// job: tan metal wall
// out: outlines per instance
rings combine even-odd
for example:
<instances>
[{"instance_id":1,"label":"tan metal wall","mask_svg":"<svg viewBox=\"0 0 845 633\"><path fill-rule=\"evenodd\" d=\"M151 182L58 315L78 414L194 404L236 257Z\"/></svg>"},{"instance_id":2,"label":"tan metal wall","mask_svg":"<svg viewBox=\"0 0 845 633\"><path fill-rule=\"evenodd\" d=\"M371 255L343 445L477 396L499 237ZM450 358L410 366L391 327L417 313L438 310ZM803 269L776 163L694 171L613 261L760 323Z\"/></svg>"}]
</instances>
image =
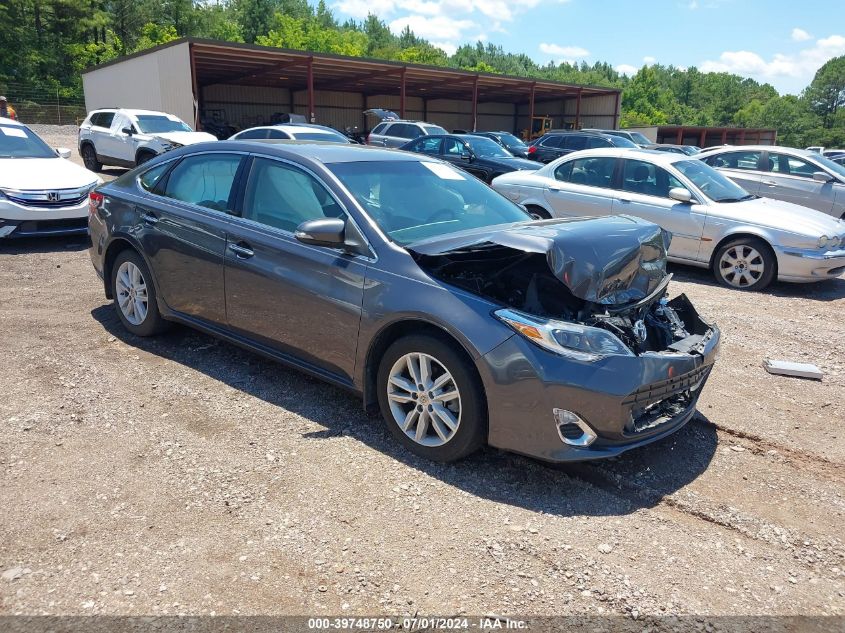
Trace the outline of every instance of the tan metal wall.
<instances>
[{"instance_id":1,"label":"tan metal wall","mask_svg":"<svg viewBox=\"0 0 845 633\"><path fill-rule=\"evenodd\" d=\"M582 97L580 111L580 121L583 128L617 129L617 122L614 116L616 106L619 96L615 94ZM569 121L574 122L576 109L576 99L568 99L565 105L565 113Z\"/></svg>"},{"instance_id":2,"label":"tan metal wall","mask_svg":"<svg viewBox=\"0 0 845 633\"><path fill-rule=\"evenodd\" d=\"M174 114L193 126L194 122L194 111L189 49L189 44L186 42L88 72L82 76L86 107L88 111L100 108L119 107L156 110Z\"/></svg>"},{"instance_id":3,"label":"tan metal wall","mask_svg":"<svg viewBox=\"0 0 845 633\"><path fill-rule=\"evenodd\" d=\"M259 125L269 124L274 113L289 113L291 106L291 91L284 88L216 84L203 88L202 108L207 115L215 114L228 124L240 130Z\"/></svg>"}]
</instances>

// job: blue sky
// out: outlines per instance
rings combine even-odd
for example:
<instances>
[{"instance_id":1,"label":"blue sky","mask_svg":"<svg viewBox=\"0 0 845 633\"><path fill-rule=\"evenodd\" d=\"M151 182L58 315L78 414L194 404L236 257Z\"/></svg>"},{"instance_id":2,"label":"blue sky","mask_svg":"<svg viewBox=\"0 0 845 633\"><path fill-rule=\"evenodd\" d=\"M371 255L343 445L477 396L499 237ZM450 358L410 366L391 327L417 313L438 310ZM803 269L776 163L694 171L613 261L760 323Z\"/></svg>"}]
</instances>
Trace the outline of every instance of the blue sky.
<instances>
[{"instance_id":1,"label":"blue sky","mask_svg":"<svg viewBox=\"0 0 845 633\"><path fill-rule=\"evenodd\" d=\"M845 54L845 1L841 0L527 0L335 0L331 6L338 16L362 19L372 11L399 33L408 24L417 35L423 36L451 54L459 44L481 40L501 45L508 51L526 53L539 62L558 61L606 61L621 71L631 74L644 64L657 63L715 71L728 71L771 84L782 93L799 93L811 80L816 70L828 59Z\"/></svg>"}]
</instances>

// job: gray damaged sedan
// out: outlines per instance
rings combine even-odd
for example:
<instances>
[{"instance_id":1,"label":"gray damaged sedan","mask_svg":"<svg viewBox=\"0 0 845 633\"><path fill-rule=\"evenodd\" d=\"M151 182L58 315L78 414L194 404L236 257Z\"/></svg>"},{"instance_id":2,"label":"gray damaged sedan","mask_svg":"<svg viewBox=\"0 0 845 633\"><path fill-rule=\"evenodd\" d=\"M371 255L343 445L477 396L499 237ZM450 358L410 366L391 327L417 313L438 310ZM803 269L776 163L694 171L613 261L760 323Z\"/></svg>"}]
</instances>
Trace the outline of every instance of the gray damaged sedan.
<instances>
[{"instance_id":1,"label":"gray damaged sedan","mask_svg":"<svg viewBox=\"0 0 845 633\"><path fill-rule=\"evenodd\" d=\"M143 337L160 332L170 321L181 322L359 393L366 407L379 408L391 433L413 453L438 461L456 460L485 444L551 461L583 460L613 456L672 434L691 418L718 351L720 330L700 318L686 296L667 298L666 254L671 235L652 223L630 217L533 221L525 211L468 174L438 160L405 152L327 145L271 146L240 141L197 145L163 155L91 193L91 258L124 327Z\"/></svg>"}]
</instances>

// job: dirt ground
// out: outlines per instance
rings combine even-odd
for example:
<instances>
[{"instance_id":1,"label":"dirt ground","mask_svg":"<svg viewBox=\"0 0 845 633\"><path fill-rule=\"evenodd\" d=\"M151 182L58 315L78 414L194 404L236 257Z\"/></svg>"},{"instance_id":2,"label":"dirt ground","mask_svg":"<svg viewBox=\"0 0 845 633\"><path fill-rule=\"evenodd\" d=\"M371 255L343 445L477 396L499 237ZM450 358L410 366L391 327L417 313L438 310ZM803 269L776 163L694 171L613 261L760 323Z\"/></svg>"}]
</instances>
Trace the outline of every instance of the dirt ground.
<instances>
[{"instance_id":1,"label":"dirt ground","mask_svg":"<svg viewBox=\"0 0 845 633\"><path fill-rule=\"evenodd\" d=\"M845 325L845 278L808 286L777 284L761 295L718 287L707 272L676 266L672 294L686 292L700 311L718 322L725 336L722 351L693 422L669 439L611 461L559 468L489 449L455 465L433 465L409 455L392 442L379 419L364 415L359 401L347 393L181 326L153 340L125 334L95 275L83 241L63 239L0 244L0 552L0 614L557 614L622 614L635 619L664 614L845 614L845 427ZM767 375L760 364L766 357L815 362L826 374L821 382ZM49 143L75 147L74 129L46 130Z\"/></svg>"}]
</instances>

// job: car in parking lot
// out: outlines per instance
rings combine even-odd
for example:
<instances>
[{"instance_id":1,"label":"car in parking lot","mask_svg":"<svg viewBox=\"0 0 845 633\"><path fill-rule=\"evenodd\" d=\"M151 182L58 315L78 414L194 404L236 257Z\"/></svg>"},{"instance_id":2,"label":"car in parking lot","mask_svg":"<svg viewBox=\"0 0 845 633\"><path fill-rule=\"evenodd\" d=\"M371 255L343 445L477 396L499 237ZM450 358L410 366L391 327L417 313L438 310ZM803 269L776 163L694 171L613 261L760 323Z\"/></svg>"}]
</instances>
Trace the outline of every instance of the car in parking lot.
<instances>
[{"instance_id":1,"label":"car in parking lot","mask_svg":"<svg viewBox=\"0 0 845 633\"><path fill-rule=\"evenodd\" d=\"M98 173L104 165L131 167L141 164L161 153L187 145L216 140L215 136L206 132L196 132L187 124L174 115L161 112L120 108L109 108L91 111L79 127L78 148L86 168Z\"/></svg>"},{"instance_id":2,"label":"car in parking lot","mask_svg":"<svg viewBox=\"0 0 845 633\"><path fill-rule=\"evenodd\" d=\"M811 151L785 147L765 146L742 146L705 150L696 157L723 173L750 193L797 204L817 210L837 218L845 218L845 167L822 155Z\"/></svg>"},{"instance_id":3,"label":"car in parking lot","mask_svg":"<svg viewBox=\"0 0 845 633\"><path fill-rule=\"evenodd\" d=\"M528 158L543 163L547 163L573 152L587 149L616 147L621 148L637 148L638 146L626 138L617 136L612 136L595 132L581 131L574 131L570 132L550 132L542 136L528 147Z\"/></svg>"},{"instance_id":4,"label":"car in parking lot","mask_svg":"<svg viewBox=\"0 0 845 633\"><path fill-rule=\"evenodd\" d=\"M684 155L646 150L586 150L556 161L535 172L517 172L497 177L492 184L493 188L535 213L556 217L605 216L612 214L628 214L650 220L672 233L672 239L668 254L673 261L711 269L719 283L744 290L762 290L775 278L783 281L808 282L834 278L845 272L845 222L816 211L785 202L759 197L748 192L706 163Z\"/></svg>"},{"instance_id":5,"label":"car in parking lot","mask_svg":"<svg viewBox=\"0 0 845 633\"><path fill-rule=\"evenodd\" d=\"M398 148L412 140L427 135L444 135L448 132L440 126L426 122L394 119L380 121L367 136L366 145L394 148Z\"/></svg>"},{"instance_id":6,"label":"car in parking lot","mask_svg":"<svg viewBox=\"0 0 845 633\"><path fill-rule=\"evenodd\" d=\"M496 132L468 132L471 134L492 139L506 149L515 156L521 158L528 158L528 145L521 139L515 135L507 132L500 131Z\"/></svg>"},{"instance_id":7,"label":"car in parking lot","mask_svg":"<svg viewBox=\"0 0 845 633\"><path fill-rule=\"evenodd\" d=\"M420 138L403 145L400 149L436 157L449 162L488 183L501 174L519 170L535 170L541 168L537 162L516 157L498 143L489 138L468 134L454 134L452 135L431 135Z\"/></svg>"},{"instance_id":8,"label":"car in parking lot","mask_svg":"<svg viewBox=\"0 0 845 633\"><path fill-rule=\"evenodd\" d=\"M97 175L70 161L70 150L65 148L52 149L28 127L12 119L0 118L0 238L48 235L85 234L87 229L88 194L101 181Z\"/></svg>"},{"instance_id":9,"label":"car in parking lot","mask_svg":"<svg viewBox=\"0 0 845 633\"><path fill-rule=\"evenodd\" d=\"M347 144L353 143L348 137L333 129L325 126L301 123L283 123L267 126L258 126L243 130L231 136L229 140L261 140L266 139L277 140L317 141Z\"/></svg>"},{"instance_id":10,"label":"car in parking lot","mask_svg":"<svg viewBox=\"0 0 845 633\"><path fill-rule=\"evenodd\" d=\"M629 130L603 129L585 128L582 131L590 131L624 138L630 141L639 147L644 148L652 144L652 141L641 132Z\"/></svg>"},{"instance_id":11,"label":"car in parking lot","mask_svg":"<svg viewBox=\"0 0 845 633\"><path fill-rule=\"evenodd\" d=\"M646 149L689 155L693 155L698 153L702 150L699 147L690 145L666 144L650 144L644 148Z\"/></svg>"},{"instance_id":12,"label":"car in parking lot","mask_svg":"<svg viewBox=\"0 0 845 633\"><path fill-rule=\"evenodd\" d=\"M166 153L91 193L91 259L125 329L139 337L158 333L170 320L187 324L361 394L366 407L379 407L391 434L417 455L444 462L464 457L485 443L552 462L610 457L669 435L690 419L719 347L719 329L701 319L684 295L668 301L665 263L670 234L652 223L633 218L532 221L526 211L459 169L429 156L349 145L252 143L241 141L201 145Z\"/></svg>"}]
</instances>

